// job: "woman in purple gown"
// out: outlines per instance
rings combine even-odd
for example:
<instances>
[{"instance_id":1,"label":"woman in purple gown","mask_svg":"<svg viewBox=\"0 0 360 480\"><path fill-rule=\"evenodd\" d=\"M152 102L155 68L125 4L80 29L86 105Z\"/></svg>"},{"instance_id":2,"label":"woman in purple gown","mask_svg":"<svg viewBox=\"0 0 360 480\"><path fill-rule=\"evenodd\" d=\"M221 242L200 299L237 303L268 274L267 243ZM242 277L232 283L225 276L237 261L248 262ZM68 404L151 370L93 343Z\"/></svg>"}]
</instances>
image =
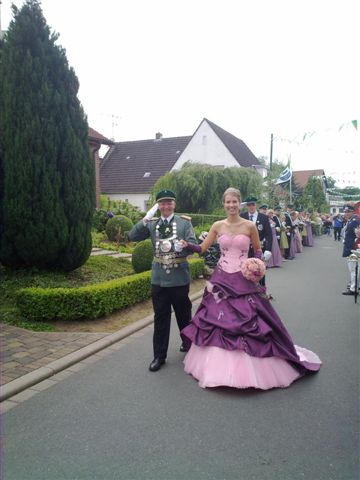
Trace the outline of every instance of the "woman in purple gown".
<instances>
[{"instance_id":1,"label":"woman in purple gown","mask_svg":"<svg viewBox=\"0 0 360 480\"><path fill-rule=\"evenodd\" d=\"M305 247L306 246L313 247L314 245L312 230L311 220L309 215L308 215L305 220L305 226L307 234L307 239Z\"/></svg>"},{"instance_id":2,"label":"woman in purple gown","mask_svg":"<svg viewBox=\"0 0 360 480\"><path fill-rule=\"evenodd\" d=\"M200 305L189 326L182 330L182 334L191 341L191 346L184 360L185 372L197 379L201 388L225 386L239 388L252 388L266 389L289 386L292 382L308 372L315 372L320 369L321 361L315 353L294 345L288 332L270 303L264 288L257 282L247 280L240 271L246 261L251 240L256 258L260 257L262 252L255 223L239 217L241 199L239 190L231 188L224 193L223 200L227 218L213 224L205 241L200 245L195 245L182 241L184 245L196 252L204 252L217 239L221 249L221 257L215 270L207 285Z\"/></svg>"}]
</instances>

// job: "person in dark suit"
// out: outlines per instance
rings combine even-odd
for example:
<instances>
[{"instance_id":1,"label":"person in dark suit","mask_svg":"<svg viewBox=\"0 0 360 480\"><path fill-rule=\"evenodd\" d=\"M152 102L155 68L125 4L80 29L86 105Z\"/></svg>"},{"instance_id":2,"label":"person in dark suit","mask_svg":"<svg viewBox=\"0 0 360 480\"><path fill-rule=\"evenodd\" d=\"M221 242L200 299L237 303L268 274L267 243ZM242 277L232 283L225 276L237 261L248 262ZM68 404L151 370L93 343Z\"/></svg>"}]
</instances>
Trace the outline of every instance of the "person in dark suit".
<instances>
[{"instance_id":1,"label":"person in dark suit","mask_svg":"<svg viewBox=\"0 0 360 480\"><path fill-rule=\"evenodd\" d=\"M261 213L257 211L256 206L257 198L253 197L249 197L245 200L248 212L241 213L241 217L254 222L257 228L259 235L261 246L263 253L263 258L266 263L271 257L272 241L273 238L270 224L269 219L266 215ZM249 252L247 257L253 257L254 253L252 245L250 244ZM260 282L261 285L265 286L265 275Z\"/></svg>"},{"instance_id":2,"label":"person in dark suit","mask_svg":"<svg viewBox=\"0 0 360 480\"><path fill-rule=\"evenodd\" d=\"M346 222L347 221L345 229L344 238L343 250L342 257L347 258L347 264L350 274L350 282L349 286L346 290L341 293L344 295L355 295L356 277L355 263L349 259L350 256L355 245L356 233L355 234L356 229L360 227L360 217L355 214L355 209L353 205L345 205L344 210L344 214Z\"/></svg>"},{"instance_id":3,"label":"person in dark suit","mask_svg":"<svg viewBox=\"0 0 360 480\"><path fill-rule=\"evenodd\" d=\"M190 272L187 258L192 252L181 246L180 239L193 243L197 243L190 217L174 215L175 205L175 193L169 190L162 190L156 196L157 203L148 211L143 220L137 223L129 233L130 240L140 241L150 237L152 241L154 252L151 281L152 287L152 299L154 311L154 325L153 346L154 358L149 367L150 371L154 372L160 369L166 360L169 342L171 315L171 307L173 307L179 330L180 331L188 325L191 319L192 304L189 298ZM189 346L186 339L182 338L183 342L179 351L186 352ZM157 219L153 218L158 208L162 216Z\"/></svg>"},{"instance_id":4,"label":"person in dark suit","mask_svg":"<svg viewBox=\"0 0 360 480\"><path fill-rule=\"evenodd\" d=\"M293 259L294 257L290 255L291 242L293 241L294 228L295 226L294 225L290 214L293 208L293 204L288 204L286 208L285 215L286 231L289 247L285 249L285 259Z\"/></svg>"},{"instance_id":5,"label":"person in dark suit","mask_svg":"<svg viewBox=\"0 0 360 480\"><path fill-rule=\"evenodd\" d=\"M280 233L282 226L281 220L280 219L281 207L282 206L278 205L274 207L274 214L272 218L273 222L275 223L276 237L280 247Z\"/></svg>"}]
</instances>

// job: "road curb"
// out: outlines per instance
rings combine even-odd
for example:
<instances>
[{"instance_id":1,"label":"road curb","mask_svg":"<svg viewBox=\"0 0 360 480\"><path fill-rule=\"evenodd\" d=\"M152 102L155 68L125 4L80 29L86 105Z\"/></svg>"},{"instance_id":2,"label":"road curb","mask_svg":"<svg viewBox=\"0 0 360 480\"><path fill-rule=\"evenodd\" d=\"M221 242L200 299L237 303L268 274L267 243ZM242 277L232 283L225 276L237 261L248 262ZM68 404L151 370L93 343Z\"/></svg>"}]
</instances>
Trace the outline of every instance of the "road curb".
<instances>
[{"instance_id":1,"label":"road curb","mask_svg":"<svg viewBox=\"0 0 360 480\"><path fill-rule=\"evenodd\" d=\"M127 337L153 323L153 314L151 314L131 324L88 345L27 374L20 377L2 386L0 390L0 402L6 400L28 388L50 377L75 364ZM193 302L202 296L203 290L191 294L190 299Z\"/></svg>"}]
</instances>

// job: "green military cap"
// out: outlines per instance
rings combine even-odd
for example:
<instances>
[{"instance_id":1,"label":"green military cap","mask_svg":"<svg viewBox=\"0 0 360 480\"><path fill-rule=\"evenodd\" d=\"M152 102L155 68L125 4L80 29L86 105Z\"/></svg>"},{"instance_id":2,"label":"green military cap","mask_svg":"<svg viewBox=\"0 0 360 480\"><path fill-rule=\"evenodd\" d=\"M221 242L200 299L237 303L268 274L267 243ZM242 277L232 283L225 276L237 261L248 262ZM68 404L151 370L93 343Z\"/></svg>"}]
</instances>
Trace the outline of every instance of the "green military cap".
<instances>
[{"instance_id":1,"label":"green military cap","mask_svg":"<svg viewBox=\"0 0 360 480\"><path fill-rule=\"evenodd\" d=\"M268 209L268 205L264 204L260 206L259 209Z\"/></svg>"},{"instance_id":2,"label":"green military cap","mask_svg":"<svg viewBox=\"0 0 360 480\"><path fill-rule=\"evenodd\" d=\"M166 190L162 190L156 194L156 200L157 202L163 200L175 200L176 197L174 192L170 190L164 189Z\"/></svg>"},{"instance_id":3,"label":"green military cap","mask_svg":"<svg viewBox=\"0 0 360 480\"><path fill-rule=\"evenodd\" d=\"M274 210L279 211L281 211L281 207L282 206L278 205L274 207Z\"/></svg>"},{"instance_id":4,"label":"green military cap","mask_svg":"<svg viewBox=\"0 0 360 480\"><path fill-rule=\"evenodd\" d=\"M254 204L257 202L257 198L253 196L249 196L251 197L247 197L245 200L245 201L247 205Z\"/></svg>"}]
</instances>

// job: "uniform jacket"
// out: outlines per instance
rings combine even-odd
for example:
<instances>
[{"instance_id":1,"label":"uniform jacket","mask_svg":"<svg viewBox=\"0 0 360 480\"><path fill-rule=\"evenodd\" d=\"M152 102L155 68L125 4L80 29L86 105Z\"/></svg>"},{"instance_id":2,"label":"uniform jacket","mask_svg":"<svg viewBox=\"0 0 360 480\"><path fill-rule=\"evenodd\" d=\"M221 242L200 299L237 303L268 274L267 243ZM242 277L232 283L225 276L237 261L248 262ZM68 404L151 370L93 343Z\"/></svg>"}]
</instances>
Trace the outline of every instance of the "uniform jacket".
<instances>
[{"instance_id":1,"label":"uniform jacket","mask_svg":"<svg viewBox=\"0 0 360 480\"><path fill-rule=\"evenodd\" d=\"M347 257L351 254L351 250L354 249L354 244L356 236L355 233L355 229L360 226L360 217L356 215L354 215L347 223L345 228L345 232L343 248L343 252L342 256Z\"/></svg>"},{"instance_id":2,"label":"uniform jacket","mask_svg":"<svg viewBox=\"0 0 360 480\"><path fill-rule=\"evenodd\" d=\"M294 224L289 213L287 212L285 212L285 223L287 227L291 227L289 228L291 229L286 232L287 236L291 236L291 234L294 230Z\"/></svg>"},{"instance_id":3,"label":"uniform jacket","mask_svg":"<svg viewBox=\"0 0 360 480\"><path fill-rule=\"evenodd\" d=\"M182 286L190 283L190 274L188 262L178 263L176 268L171 268L169 273L166 272L161 263L153 261L152 266L152 272L151 283L155 285L159 285L163 287L169 287ZM135 241L141 241L151 237L154 251L155 254L156 231L156 227L159 222L161 222L161 218L150 221L145 226L142 220L135 225L129 233L130 240ZM176 222L177 237L180 241L182 239L192 243L197 243L194 231L190 220L176 215L175 214L170 223ZM193 252L183 248L182 252L177 253L177 258L185 258Z\"/></svg>"},{"instance_id":4,"label":"uniform jacket","mask_svg":"<svg viewBox=\"0 0 360 480\"><path fill-rule=\"evenodd\" d=\"M272 247L272 242L273 238L270 224L268 216L264 214L258 212L257 215L256 225L259 235L260 240L262 247L263 252L266 250L271 251ZM248 212L244 212L246 213L241 213L241 217L249 220L249 216Z\"/></svg>"},{"instance_id":5,"label":"uniform jacket","mask_svg":"<svg viewBox=\"0 0 360 480\"><path fill-rule=\"evenodd\" d=\"M272 219L275 224L275 228L279 228L280 229L282 226L282 224L278 216L277 215L273 215ZM276 236L279 241L280 238L280 231L281 230L276 230Z\"/></svg>"}]
</instances>

